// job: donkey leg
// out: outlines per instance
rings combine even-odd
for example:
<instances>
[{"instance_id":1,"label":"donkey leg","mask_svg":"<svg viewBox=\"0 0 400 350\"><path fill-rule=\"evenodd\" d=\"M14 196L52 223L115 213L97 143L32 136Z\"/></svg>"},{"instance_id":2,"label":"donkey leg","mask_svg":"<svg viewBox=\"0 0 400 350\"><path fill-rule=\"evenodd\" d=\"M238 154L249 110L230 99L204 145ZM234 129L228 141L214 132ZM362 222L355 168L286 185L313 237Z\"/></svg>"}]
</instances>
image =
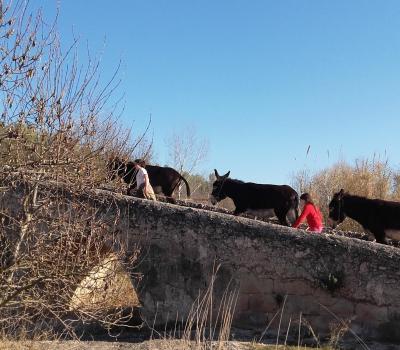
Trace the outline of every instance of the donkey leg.
<instances>
[{"instance_id":1,"label":"donkey leg","mask_svg":"<svg viewBox=\"0 0 400 350\"><path fill-rule=\"evenodd\" d=\"M290 225L291 225L296 221L298 217L298 212L297 214L296 209L292 208L290 209L289 209L286 215L286 217Z\"/></svg>"},{"instance_id":2,"label":"donkey leg","mask_svg":"<svg viewBox=\"0 0 400 350\"><path fill-rule=\"evenodd\" d=\"M281 225L288 226L289 226L289 224L287 220L287 210L279 209L275 209L275 213Z\"/></svg>"},{"instance_id":3,"label":"donkey leg","mask_svg":"<svg viewBox=\"0 0 400 350\"><path fill-rule=\"evenodd\" d=\"M245 212L246 211L242 208L238 207L236 207L233 214L236 216L237 216Z\"/></svg>"},{"instance_id":4,"label":"donkey leg","mask_svg":"<svg viewBox=\"0 0 400 350\"><path fill-rule=\"evenodd\" d=\"M177 204L177 201L173 198L169 196L167 196L166 199L167 203L173 204Z\"/></svg>"},{"instance_id":5,"label":"donkey leg","mask_svg":"<svg viewBox=\"0 0 400 350\"><path fill-rule=\"evenodd\" d=\"M374 235L377 243L385 244L386 246L387 242L385 236L386 236L385 231L380 229L378 230L373 230L372 232Z\"/></svg>"},{"instance_id":6,"label":"donkey leg","mask_svg":"<svg viewBox=\"0 0 400 350\"><path fill-rule=\"evenodd\" d=\"M164 186L163 188L162 186L162 192L165 196L166 201L171 204L175 204L178 202L172 197L173 191L175 189L168 187Z\"/></svg>"}]
</instances>

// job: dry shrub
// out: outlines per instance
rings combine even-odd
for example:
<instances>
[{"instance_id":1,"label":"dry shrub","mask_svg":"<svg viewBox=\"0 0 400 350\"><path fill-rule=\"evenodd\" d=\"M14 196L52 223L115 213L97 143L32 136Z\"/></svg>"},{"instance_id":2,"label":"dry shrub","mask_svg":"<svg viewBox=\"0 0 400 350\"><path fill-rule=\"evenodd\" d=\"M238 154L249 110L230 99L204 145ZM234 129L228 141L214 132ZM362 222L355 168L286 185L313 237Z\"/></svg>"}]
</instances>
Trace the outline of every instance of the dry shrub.
<instances>
[{"instance_id":1,"label":"dry shrub","mask_svg":"<svg viewBox=\"0 0 400 350\"><path fill-rule=\"evenodd\" d=\"M60 188L54 189L39 184L36 191L29 182L14 181L2 195L0 201L1 222L0 226L2 250L0 276L0 325L4 333L13 338L18 338L20 330L37 338L44 334L52 334L58 337L75 335L76 329L84 323L95 323L106 328L123 324L131 318L132 314L126 309L138 305L137 297L130 281L133 276L126 275L135 265L139 249L127 251L124 245L118 238L116 228L119 218L112 216L108 217L99 203L97 208L95 195L91 195L89 202L87 197L65 190L60 192Z\"/></svg>"},{"instance_id":2,"label":"dry shrub","mask_svg":"<svg viewBox=\"0 0 400 350\"><path fill-rule=\"evenodd\" d=\"M104 293L105 281L113 280L117 270L108 268L112 265L107 257L112 253L113 259L122 263L129 273L134 264L138 252L127 252L114 233L118 217L111 221L100 215L95 205L96 199L90 190L103 184L107 179L107 161L110 155L124 155L132 153L134 147L140 145L141 137L131 148L128 142L130 134L118 125L118 100L112 99L119 82L115 75L103 85L99 73L99 61L88 55L85 64L78 64L76 40L65 52L59 42L55 22L47 26L40 12L29 14L25 1L0 2L0 94L3 105L0 121L0 238L1 251L0 272L0 325L4 337L19 338L23 331L30 336L47 335L74 335L75 325L91 321L99 323L106 327L122 324L130 317L123 312L124 304L112 310L105 306L101 298L92 298L93 307L71 310L70 301L79 285L91 272L102 267L101 282L92 285L93 294Z\"/></svg>"},{"instance_id":3,"label":"dry shrub","mask_svg":"<svg viewBox=\"0 0 400 350\"><path fill-rule=\"evenodd\" d=\"M371 159L358 159L352 165L343 161L339 162L328 168L320 171L313 175L309 175L306 171L302 171L296 174L293 178L293 185L300 193L309 192L312 196L324 215L326 220L328 216L328 205L334 193L338 192L342 188L349 193L370 198L377 198L389 200L400 200L399 174L390 167L387 160L383 160L374 157ZM362 231L362 228L354 221L350 219L346 219L341 225L341 229L353 231Z\"/></svg>"}]
</instances>

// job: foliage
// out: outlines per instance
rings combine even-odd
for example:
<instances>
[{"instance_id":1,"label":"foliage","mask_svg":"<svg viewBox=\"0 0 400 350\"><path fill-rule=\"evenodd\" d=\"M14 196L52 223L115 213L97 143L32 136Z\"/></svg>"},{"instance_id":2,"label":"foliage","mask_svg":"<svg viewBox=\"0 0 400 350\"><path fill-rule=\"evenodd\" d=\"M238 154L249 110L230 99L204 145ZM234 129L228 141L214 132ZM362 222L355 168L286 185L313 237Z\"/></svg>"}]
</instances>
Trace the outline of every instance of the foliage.
<instances>
[{"instance_id":1,"label":"foliage","mask_svg":"<svg viewBox=\"0 0 400 350\"><path fill-rule=\"evenodd\" d=\"M344 276L343 272L339 271L334 273L330 273L326 276L322 276L320 279L320 283L321 287L327 290L331 293L333 294L336 290L340 289L343 285Z\"/></svg>"}]
</instances>

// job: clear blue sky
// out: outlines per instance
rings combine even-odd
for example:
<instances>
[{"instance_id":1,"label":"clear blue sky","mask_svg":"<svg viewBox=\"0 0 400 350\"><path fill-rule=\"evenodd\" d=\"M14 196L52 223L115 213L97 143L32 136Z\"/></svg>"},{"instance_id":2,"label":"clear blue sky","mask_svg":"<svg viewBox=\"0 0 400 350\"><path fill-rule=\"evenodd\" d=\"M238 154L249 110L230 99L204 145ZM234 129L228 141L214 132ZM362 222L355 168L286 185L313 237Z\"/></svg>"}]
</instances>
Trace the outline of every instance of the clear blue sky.
<instances>
[{"instance_id":1,"label":"clear blue sky","mask_svg":"<svg viewBox=\"0 0 400 350\"><path fill-rule=\"evenodd\" d=\"M208 138L210 145L209 157L201 170L209 174L215 167L222 173L231 170L232 177L262 183L289 183L293 172L306 168L312 170L323 168L341 159L351 161L359 157L372 157L374 153L388 158L395 169L400 165L400 1L382 0L302 0L251 1L125 0L59 0L60 8L59 29L64 43L70 42L72 30L79 35L83 44L87 41L92 52L104 51L102 60L105 77L110 76L120 59L123 63L121 93L125 93L124 123L129 127L135 120L134 127L140 132L151 113L156 153L160 162L165 163L165 139L175 130L179 131L188 125L195 125L200 136ZM57 2L53 0L42 0L42 4L46 17L54 14Z\"/></svg>"}]
</instances>

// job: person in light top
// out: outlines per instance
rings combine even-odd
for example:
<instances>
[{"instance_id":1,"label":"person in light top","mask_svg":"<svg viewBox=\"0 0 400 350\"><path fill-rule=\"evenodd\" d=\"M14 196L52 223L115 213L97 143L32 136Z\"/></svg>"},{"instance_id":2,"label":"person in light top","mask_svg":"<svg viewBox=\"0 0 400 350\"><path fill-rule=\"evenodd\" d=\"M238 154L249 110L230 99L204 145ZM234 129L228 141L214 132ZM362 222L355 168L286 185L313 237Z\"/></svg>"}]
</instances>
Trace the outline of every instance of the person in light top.
<instances>
[{"instance_id":1,"label":"person in light top","mask_svg":"<svg viewBox=\"0 0 400 350\"><path fill-rule=\"evenodd\" d=\"M146 168L145 170L145 165L146 165L145 161L141 159L137 159L134 161L134 165L136 172L136 187L138 195L139 196L143 198L152 200L156 200L156 198L152 187L150 183L149 177Z\"/></svg>"},{"instance_id":2,"label":"person in light top","mask_svg":"<svg viewBox=\"0 0 400 350\"><path fill-rule=\"evenodd\" d=\"M297 228L304 220L307 220L308 228L307 230L318 233L322 232L323 226L322 219L322 215L319 209L313 202L311 197L309 193L303 193L300 197L300 205L303 209L301 214L296 221L291 227Z\"/></svg>"}]
</instances>

